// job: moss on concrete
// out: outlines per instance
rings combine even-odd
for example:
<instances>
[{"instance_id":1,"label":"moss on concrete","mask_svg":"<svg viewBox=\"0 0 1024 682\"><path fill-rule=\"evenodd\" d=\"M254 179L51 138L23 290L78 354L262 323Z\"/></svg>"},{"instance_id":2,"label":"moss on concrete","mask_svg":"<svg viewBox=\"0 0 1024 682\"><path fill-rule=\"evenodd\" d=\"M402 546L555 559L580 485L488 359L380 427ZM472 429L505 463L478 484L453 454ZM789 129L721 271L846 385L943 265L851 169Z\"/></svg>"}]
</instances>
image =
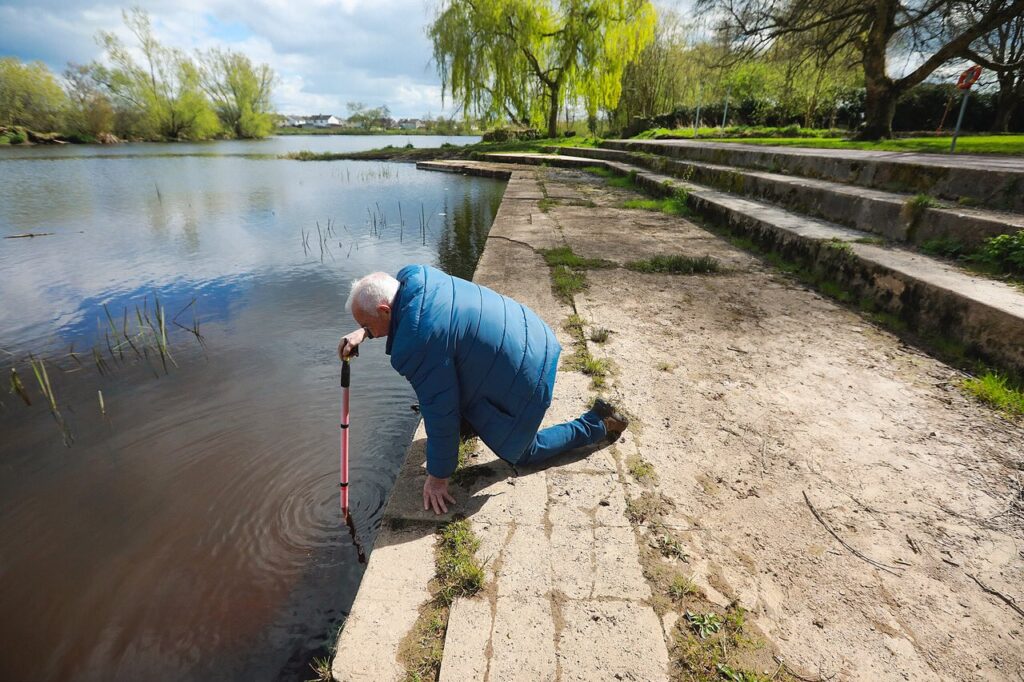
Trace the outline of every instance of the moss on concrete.
<instances>
[{"instance_id":1,"label":"moss on concrete","mask_svg":"<svg viewBox=\"0 0 1024 682\"><path fill-rule=\"evenodd\" d=\"M415 625L403 639L399 647L398 658L407 671L406 682L418 682L437 679L440 669L451 605L456 598L473 596L483 588L485 577L484 569L477 559L476 554L480 544L467 519L452 520L440 528L435 553L435 577L429 586L433 598L421 607Z\"/></svg>"}]
</instances>

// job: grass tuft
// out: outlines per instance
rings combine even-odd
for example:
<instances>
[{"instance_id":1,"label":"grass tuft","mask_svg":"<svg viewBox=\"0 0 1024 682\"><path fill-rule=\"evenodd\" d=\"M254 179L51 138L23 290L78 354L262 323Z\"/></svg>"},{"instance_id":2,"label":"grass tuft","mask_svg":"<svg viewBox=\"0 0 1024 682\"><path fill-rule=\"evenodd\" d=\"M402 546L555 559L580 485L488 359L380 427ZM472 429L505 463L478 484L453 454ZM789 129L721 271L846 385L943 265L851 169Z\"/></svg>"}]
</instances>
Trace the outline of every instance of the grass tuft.
<instances>
[{"instance_id":1,"label":"grass tuft","mask_svg":"<svg viewBox=\"0 0 1024 682\"><path fill-rule=\"evenodd\" d=\"M1024 416L1024 387L1013 385L1007 377L992 371L988 371L978 377L974 377L964 380L963 387L967 392L979 400L1009 414L1017 416Z\"/></svg>"},{"instance_id":2,"label":"grass tuft","mask_svg":"<svg viewBox=\"0 0 1024 682\"><path fill-rule=\"evenodd\" d=\"M721 271L721 265L718 260L710 256L693 257L678 255L670 256L657 256L644 260L631 261L626 263L625 267L630 270L645 273L688 274L709 273L716 273Z\"/></svg>"},{"instance_id":3,"label":"grass tuft","mask_svg":"<svg viewBox=\"0 0 1024 682\"><path fill-rule=\"evenodd\" d=\"M591 331L589 338L593 342L602 344L608 341L611 331L605 328L596 328Z\"/></svg>"},{"instance_id":4,"label":"grass tuft","mask_svg":"<svg viewBox=\"0 0 1024 682\"><path fill-rule=\"evenodd\" d=\"M927 209L937 206L938 204L934 198L926 194L918 194L906 200L901 211L901 215L906 222L912 226L916 226L924 214Z\"/></svg>"},{"instance_id":5,"label":"grass tuft","mask_svg":"<svg viewBox=\"0 0 1024 682\"><path fill-rule=\"evenodd\" d=\"M470 486L481 476L486 473L482 470L486 467L469 467L470 462L477 454L477 448L479 444L479 439L475 437L465 438L460 440L457 456L458 456L457 465L456 469L451 478L452 483L462 486Z\"/></svg>"},{"instance_id":6,"label":"grass tuft","mask_svg":"<svg viewBox=\"0 0 1024 682\"><path fill-rule=\"evenodd\" d=\"M610 186L627 189L632 189L636 187L636 182L637 172L634 170L627 175L623 176L603 166L589 166L582 169L585 171L596 175L605 179Z\"/></svg>"},{"instance_id":7,"label":"grass tuft","mask_svg":"<svg viewBox=\"0 0 1024 682\"><path fill-rule=\"evenodd\" d=\"M585 273L581 271L574 270L564 265L558 265L553 268L551 272L552 284L556 295L562 300L566 302L571 302L574 295L586 289L588 285Z\"/></svg>"},{"instance_id":8,"label":"grass tuft","mask_svg":"<svg viewBox=\"0 0 1024 682\"><path fill-rule=\"evenodd\" d=\"M624 202L623 207L629 209L635 209L666 213L670 215L678 215L687 216L692 214L685 202L685 198L674 196L673 197L658 199L631 199Z\"/></svg>"},{"instance_id":9,"label":"grass tuft","mask_svg":"<svg viewBox=\"0 0 1024 682\"><path fill-rule=\"evenodd\" d=\"M404 637L399 649L399 658L406 670L406 682L418 682L437 679L443 655L444 644L451 604L456 598L472 596L482 589L485 577L484 570L474 555L481 545L468 520L462 519L449 522L440 528L438 541L435 551L435 578L431 585L435 589L434 598L421 608L419 616L412 630Z\"/></svg>"},{"instance_id":10,"label":"grass tuft","mask_svg":"<svg viewBox=\"0 0 1024 682\"><path fill-rule=\"evenodd\" d=\"M315 657L310 665L315 675L315 677L305 682L332 682L333 678L331 667L331 661L329 657Z\"/></svg>"},{"instance_id":11,"label":"grass tuft","mask_svg":"<svg viewBox=\"0 0 1024 682\"><path fill-rule=\"evenodd\" d=\"M562 266L579 269L593 269L608 268L616 266L613 262L603 259L595 259L587 258L577 255L572 251L571 247L566 246L541 251L546 263L551 267Z\"/></svg>"},{"instance_id":12,"label":"grass tuft","mask_svg":"<svg viewBox=\"0 0 1024 682\"><path fill-rule=\"evenodd\" d=\"M656 472L652 464L638 455L630 455L627 459L627 467L631 476L639 482L655 484L658 479Z\"/></svg>"},{"instance_id":13,"label":"grass tuft","mask_svg":"<svg viewBox=\"0 0 1024 682\"><path fill-rule=\"evenodd\" d=\"M662 557L687 561L687 556L679 540L673 537L666 531L662 528L662 532L654 536L653 545L658 550Z\"/></svg>"},{"instance_id":14,"label":"grass tuft","mask_svg":"<svg viewBox=\"0 0 1024 682\"><path fill-rule=\"evenodd\" d=\"M680 601L686 597L691 596L697 593L697 587L691 578L683 575L676 575L673 579L668 589L668 594L670 598L676 601Z\"/></svg>"},{"instance_id":15,"label":"grass tuft","mask_svg":"<svg viewBox=\"0 0 1024 682\"><path fill-rule=\"evenodd\" d=\"M477 562L475 554L480 544L467 519L449 522L441 529L439 542L436 554L437 578L439 587L438 598L443 605L449 605L458 597L467 597L477 593L482 588L485 578L483 567Z\"/></svg>"}]
</instances>

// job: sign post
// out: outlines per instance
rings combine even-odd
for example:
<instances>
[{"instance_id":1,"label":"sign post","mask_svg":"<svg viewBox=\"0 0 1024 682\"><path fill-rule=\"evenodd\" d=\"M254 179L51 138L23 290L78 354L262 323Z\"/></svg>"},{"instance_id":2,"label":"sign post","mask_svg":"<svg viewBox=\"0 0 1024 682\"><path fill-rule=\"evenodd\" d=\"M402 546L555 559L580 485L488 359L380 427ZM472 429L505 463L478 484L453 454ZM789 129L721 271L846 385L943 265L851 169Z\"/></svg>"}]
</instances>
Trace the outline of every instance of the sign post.
<instances>
[{"instance_id":1,"label":"sign post","mask_svg":"<svg viewBox=\"0 0 1024 682\"><path fill-rule=\"evenodd\" d=\"M694 120L694 137L695 139L699 137L699 131L700 115L702 95L702 84L698 83L698 97L697 101L696 114Z\"/></svg>"},{"instance_id":2,"label":"sign post","mask_svg":"<svg viewBox=\"0 0 1024 682\"><path fill-rule=\"evenodd\" d=\"M962 103L952 139L950 153L955 153L957 140L960 131L968 101L971 88L978 80L982 72L982 68L978 65L974 65L963 72L960 76L956 87L964 91Z\"/></svg>"}]
</instances>

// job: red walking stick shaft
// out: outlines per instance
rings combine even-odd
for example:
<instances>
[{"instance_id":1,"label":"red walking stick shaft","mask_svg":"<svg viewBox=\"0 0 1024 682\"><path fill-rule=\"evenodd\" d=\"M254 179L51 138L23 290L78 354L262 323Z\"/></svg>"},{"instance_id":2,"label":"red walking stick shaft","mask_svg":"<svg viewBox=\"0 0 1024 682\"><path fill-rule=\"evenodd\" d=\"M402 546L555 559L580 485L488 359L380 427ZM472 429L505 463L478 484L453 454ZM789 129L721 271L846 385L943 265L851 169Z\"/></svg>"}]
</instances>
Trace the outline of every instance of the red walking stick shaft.
<instances>
[{"instance_id":1,"label":"red walking stick shaft","mask_svg":"<svg viewBox=\"0 0 1024 682\"><path fill-rule=\"evenodd\" d=\"M342 514L347 516L349 507L349 434L350 362L345 360L342 367L341 378L342 400L340 420L340 485Z\"/></svg>"}]
</instances>

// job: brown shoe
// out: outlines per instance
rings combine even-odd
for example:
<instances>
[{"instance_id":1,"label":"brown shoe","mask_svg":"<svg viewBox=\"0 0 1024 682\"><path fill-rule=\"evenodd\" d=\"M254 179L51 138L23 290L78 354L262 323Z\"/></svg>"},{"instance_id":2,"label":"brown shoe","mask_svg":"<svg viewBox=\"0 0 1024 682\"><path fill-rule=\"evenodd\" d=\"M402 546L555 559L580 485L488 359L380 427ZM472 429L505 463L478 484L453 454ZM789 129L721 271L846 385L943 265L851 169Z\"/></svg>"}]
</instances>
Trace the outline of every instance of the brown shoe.
<instances>
[{"instance_id":1,"label":"brown shoe","mask_svg":"<svg viewBox=\"0 0 1024 682\"><path fill-rule=\"evenodd\" d=\"M606 430L609 442L613 442L617 440L621 434L629 425L629 420L617 411L611 404L600 398L595 400L592 410L603 420Z\"/></svg>"}]
</instances>

